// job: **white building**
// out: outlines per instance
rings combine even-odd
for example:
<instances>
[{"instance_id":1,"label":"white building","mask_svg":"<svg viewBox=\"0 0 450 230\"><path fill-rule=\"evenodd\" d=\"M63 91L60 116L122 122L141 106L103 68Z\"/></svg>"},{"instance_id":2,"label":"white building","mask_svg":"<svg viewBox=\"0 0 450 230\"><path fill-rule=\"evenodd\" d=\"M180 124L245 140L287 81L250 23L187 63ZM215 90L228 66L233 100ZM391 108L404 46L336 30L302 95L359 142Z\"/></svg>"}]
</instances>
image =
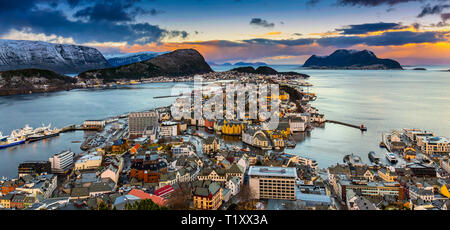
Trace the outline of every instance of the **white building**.
<instances>
[{"instance_id":1,"label":"white building","mask_svg":"<svg viewBox=\"0 0 450 230\"><path fill-rule=\"evenodd\" d=\"M243 171L245 173L249 166L250 165L249 160L247 157L243 156L238 160L237 164Z\"/></svg>"},{"instance_id":2,"label":"white building","mask_svg":"<svg viewBox=\"0 0 450 230\"><path fill-rule=\"evenodd\" d=\"M278 167L256 166L251 166L248 173L250 180L249 184L250 188L251 196L256 199L273 199L296 200L295 182L297 177L296 169L292 167Z\"/></svg>"},{"instance_id":3,"label":"white building","mask_svg":"<svg viewBox=\"0 0 450 230\"><path fill-rule=\"evenodd\" d=\"M164 122L161 124L160 131L160 135L164 137L176 136L178 135L177 128L177 123L175 122Z\"/></svg>"},{"instance_id":4,"label":"white building","mask_svg":"<svg viewBox=\"0 0 450 230\"><path fill-rule=\"evenodd\" d=\"M190 155L190 154L192 151L189 145L185 144L181 144L183 145L177 145L172 147L172 149L171 149L174 156L178 156L185 155L185 156Z\"/></svg>"},{"instance_id":5,"label":"white building","mask_svg":"<svg viewBox=\"0 0 450 230\"><path fill-rule=\"evenodd\" d=\"M240 191L240 187L241 181L239 177L235 176L228 180L226 184L226 188L230 189L231 191L231 195L233 196L237 195Z\"/></svg>"},{"instance_id":6,"label":"white building","mask_svg":"<svg viewBox=\"0 0 450 230\"><path fill-rule=\"evenodd\" d=\"M67 150L57 154L50 158L49 159L49 160L51 164L52 171L54 171L60 173L65 172L74 165L74 156L75 154L71 151Z\"/></svg>"},{"instance_id":7,"label":"white building","mask_svg":"<svg viewBox=\"0 0 450 230\"><path fill-rule=\"evenodd\" d=\"M434 195L432 190L429 190L418 188L414 186L410 186L409 189L409 195L411 199L415 200L419 198L425 201L426 201L430 202L434 200Z\"/></svg>"},{"instance_id":8,"label":"white building","mask_svg":"<svg viewBox=\"0 0 450 230\"><path fill-rule=\"evenodd\" d=\"M306 127L306 123L304 119L300 117L288 117L289 121L288 121L291 132L301 132L305 131Z\"/></svg>"},{"instance_id":9,"label":"white building","mask_svg":"<svg viewBox=\"0 0 450 230\"><path fill-rule=\"evenodd\" d=\"M86 120L85 122L84 120L83 127L85 128L102 129L105 127L106 122L103 120Z\"/></svg>"}]
</instances>

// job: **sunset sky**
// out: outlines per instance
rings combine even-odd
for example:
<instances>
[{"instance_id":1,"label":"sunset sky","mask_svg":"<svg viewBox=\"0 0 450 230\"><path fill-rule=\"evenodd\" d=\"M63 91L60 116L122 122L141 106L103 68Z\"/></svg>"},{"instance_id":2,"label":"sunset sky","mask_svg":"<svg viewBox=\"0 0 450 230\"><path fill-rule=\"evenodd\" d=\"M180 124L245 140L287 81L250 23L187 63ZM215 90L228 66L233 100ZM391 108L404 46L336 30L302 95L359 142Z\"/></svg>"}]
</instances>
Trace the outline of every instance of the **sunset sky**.
<instances>
[{"instance_id":1,"label":"sunset sky","mask_svg":"<svg viewBox=\"0 0 450 230\"><path fill-rule=\"evenodd\" d=\"M146 51L169 51L181 48L194 48L201 52L208 61L219 63L243 61L261 61L274 64L302 64L312 54L327 55L339 48L373 50L378 57L397 59L402 65L429 64L439 65L450 64L450 0L280 0L276 1L262 0L129 0L125 1L109 0L90 1L86 0L22 0L18 1L0 0L0 38L7 39L38 40L57 43L79 44L95 47L105 54L111 54Z\"/></svg>"}]
</instances>

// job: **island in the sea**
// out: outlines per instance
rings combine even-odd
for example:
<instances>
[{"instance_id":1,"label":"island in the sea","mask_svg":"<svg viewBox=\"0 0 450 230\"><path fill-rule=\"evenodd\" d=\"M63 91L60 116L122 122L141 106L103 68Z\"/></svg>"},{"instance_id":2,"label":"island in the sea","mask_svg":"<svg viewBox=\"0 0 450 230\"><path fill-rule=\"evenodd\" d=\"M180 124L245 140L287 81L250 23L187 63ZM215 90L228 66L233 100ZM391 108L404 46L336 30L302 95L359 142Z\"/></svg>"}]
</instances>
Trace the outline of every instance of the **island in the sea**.
<instances>
[{"instance_id":1,"label":"island in the sea","mask_svg":"<svg viewBox=\"0 0 450 230\"><path fill-rule=\"evenodd\" d=\"M397 61L390 59L381 59L376 56L372 51L364 50L360 51L354 50L339 49L334 52L328 56L319 56L313 55L304 63L303 67L307 67L317 69L383 69L403 69L401 65Z\"/></svg>"},{"instance_id":2,"label":"island in the sea","mask_svg":"<svg viewBox=\"0 0 450 230\"><path fill-rule=\"evenodd\" d=\"M259 66L259 67L255 69L255 68L251 66L247 66L245 67L239 67L229 70L229 72L249 73L251 74L270 75L274 75L279 74L284 75L299 76L305 78L309 78L309 75L295 72L279 72L272 68L267 66Z\"/></svg>"},{"instance_id":3,"label":"island in the sea","mask_svg":"<svg viewBox=\"0 0 450 230\"><path fill-rule=\"evenodd\" d=\"M0 71L0 96L19 94L24 94L42 92L49 92L73 89L77 79L67 76L65 76L49 70L35 69L25 69L21 70Z\"/></svg>"}]
</instances>

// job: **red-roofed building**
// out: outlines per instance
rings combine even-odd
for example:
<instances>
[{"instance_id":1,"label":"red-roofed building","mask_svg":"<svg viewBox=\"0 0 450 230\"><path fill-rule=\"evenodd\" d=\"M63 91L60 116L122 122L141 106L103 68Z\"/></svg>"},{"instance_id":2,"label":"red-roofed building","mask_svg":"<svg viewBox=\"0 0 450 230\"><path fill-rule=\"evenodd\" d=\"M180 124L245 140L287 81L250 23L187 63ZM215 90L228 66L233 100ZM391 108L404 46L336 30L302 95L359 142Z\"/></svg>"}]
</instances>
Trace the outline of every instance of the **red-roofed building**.
<instances>
[{"instance_id":1,"label":"red-roofed building","mask_svg":"<svg viewBox=\"0 0 450 230\"><path fill-rule=\"evenodd\" d=\"M138 150L142 147L141 146L140 144L137 144L131 148L130 151L131 154L137 154Z\"/></svg>"},{"instance_id":2,"label":"red-roofed building","mask_svg":"<svg viewBox=\"0 0 450 230\"><path fill-rule=\"evenodd\" d=\"M165 186L164 186L156 190L155 190L154 194L158 196L163 197L167 199L170 195L172 193L175 191L173 187L171 185L167 185Z\"/></svg>"},{"instance_id":3,"label":"red-roofed building","mask_svg":"<svg viewBox=\"0 0 450 230\"><path fill-rule=\"evenodd\" d=\"M132 195L136 197L138 197L143 200L146 199L150 199L156 204L160 206L164 206L167 204L167 200L164 198L157 195L154 195L150 194L138 189L132 189L128 194L128 195Z\"/></svg>"}]
</instances>

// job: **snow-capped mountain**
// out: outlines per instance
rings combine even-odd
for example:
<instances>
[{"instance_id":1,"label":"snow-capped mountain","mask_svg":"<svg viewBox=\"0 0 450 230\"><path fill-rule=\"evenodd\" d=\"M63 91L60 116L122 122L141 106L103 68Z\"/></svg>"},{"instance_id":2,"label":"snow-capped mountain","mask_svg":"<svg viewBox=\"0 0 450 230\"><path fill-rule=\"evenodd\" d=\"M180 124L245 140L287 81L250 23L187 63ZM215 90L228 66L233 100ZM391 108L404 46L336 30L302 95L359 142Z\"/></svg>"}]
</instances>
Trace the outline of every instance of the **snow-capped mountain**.
<instances>
[{"instance_id":1,"label":"snow-capped mountain","mask_svg":"<svg viewBox=\"0 0 450 230\"><path fill-rule=\"evenodd\" d=\"M76 45L60 44L56 44L38 41L16 40L4 40L0 39L0 71L9 70L27 69L31 68L51 70L62 74L69 73L78 73L86 71L86 70L110 67L109 63L98 50L94 48Z\"/></svg>"},{"instance_id":2,"label":"snow-capped mountain","mask_svg":"<svg viewBox=\"0 0 450 230\"><path fill-rule=\"evenodd\" d=\"M164 54L169 52L139 52L137 53L118 54L112 55L105 55L107 59L108 62L113 66L119 66L126 65L138 62L145 61L160 55Z\"/></svg>"}]
</instances>

